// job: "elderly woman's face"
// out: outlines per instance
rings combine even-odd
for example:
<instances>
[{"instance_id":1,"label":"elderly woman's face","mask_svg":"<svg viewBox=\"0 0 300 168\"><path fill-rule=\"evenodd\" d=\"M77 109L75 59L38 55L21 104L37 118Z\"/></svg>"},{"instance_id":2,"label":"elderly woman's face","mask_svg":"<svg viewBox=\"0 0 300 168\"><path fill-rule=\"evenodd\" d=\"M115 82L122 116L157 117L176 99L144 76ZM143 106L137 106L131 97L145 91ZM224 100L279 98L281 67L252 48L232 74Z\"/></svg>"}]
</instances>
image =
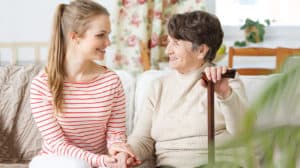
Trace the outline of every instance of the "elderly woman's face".
<instances>
[{"instance_id":1,"label":"elderly woman's face","mask_svg":"<svg viewBox=\"0 0 300 168\"><path fill-rule=\"evenodd\" d=\"M188 41L179 40L171 37L169 35L168 40L168 44L166 48L165 52L169 57L169 64L170 68L174 69L181 73L186 73L198 68L202 65L203 61L203 59L199 58L199 54L198 49L193 50L192 47L192 43Z\"/></svg>"}]
</instances>

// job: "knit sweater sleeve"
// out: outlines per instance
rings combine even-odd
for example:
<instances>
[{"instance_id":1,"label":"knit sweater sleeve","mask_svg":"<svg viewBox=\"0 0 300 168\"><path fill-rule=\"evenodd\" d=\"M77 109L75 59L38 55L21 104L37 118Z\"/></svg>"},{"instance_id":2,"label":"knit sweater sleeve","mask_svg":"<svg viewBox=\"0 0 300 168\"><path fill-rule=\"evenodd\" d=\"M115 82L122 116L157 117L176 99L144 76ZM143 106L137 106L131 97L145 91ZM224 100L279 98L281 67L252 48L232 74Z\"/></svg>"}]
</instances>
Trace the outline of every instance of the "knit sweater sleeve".
<instances>
[{"instance_id":1,"label":"knit sweater sleeve","mask_svg":"<svg viewBox=\"0 0 300 168\"><path fill-rule=\"evenodd\" d=\"M120 142L126 142L126 129L125 122L126 124L126 119L125 104L126 106L125 99L125 94L121 81L118 77L115 86L115 94L112 106L112 110L111 115L108 121L107 128L107 147L110 148L113 143Z\"/></svg>"},{"instance_id":2,"label":"knit sweater sleeve","mask_svg":"<svg viewBox=\"0 0 300 168\"><path fill-rule=\"evenodd\" d=\"M139 113L137 120L137 122L132 133L128 138L128 142L131 146L134 152L141 161L143 161L152 158L154 155L154 146L155 142L151 135L151 131L152 127L153 117L155 110L155 92L156 92L152 84L145 99L143 103L143 108L142 106L141 111L137 112Z\"/></svg>"},{"instance_id":3,"label":"knit sweater sleeve","mask_svg":"<svg viewBox=\"0 0 300 168\"><path fill-rule=\"evenodd\" d=\"M241 125L242 120L244 117L248 107L248 103L245 91L244 85L237 75L236 79L231 79L229 80L229 84L232 89L232 92L230 96L225 99L220 99L222 98L217 97L217 103L221 112L224 116L227 131L232 134L236 134L239 130Z\"/></svg>"},{"instance_id":4,"label":"knit sweater sleeve","mask_svg":"<svg viewBox=\"0 0 300 168\"><path fill-rule=\"evenodd\" d=\"M91 165L96 167L103 166L103 155L98 155L82 149L70 144L65 137L64 133L57 120L54 114L52 104L48 99L49 90L44 80L38 76L31 82L30 97L30 103L33 117L45 143L48 144L51 149L55 154L60 155L69 156L81 159L87 161Z\"/></svg>"}]
</instances>

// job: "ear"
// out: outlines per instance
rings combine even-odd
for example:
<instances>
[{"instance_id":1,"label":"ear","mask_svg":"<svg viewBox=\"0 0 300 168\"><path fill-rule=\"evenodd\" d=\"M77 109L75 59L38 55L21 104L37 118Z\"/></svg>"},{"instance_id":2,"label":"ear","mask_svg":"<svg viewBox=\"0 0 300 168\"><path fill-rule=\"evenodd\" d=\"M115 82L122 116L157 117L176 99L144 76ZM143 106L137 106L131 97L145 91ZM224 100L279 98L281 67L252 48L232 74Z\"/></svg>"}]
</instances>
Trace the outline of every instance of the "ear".
<instances>
[{"instance_id":1,"label":"ear","mask_svg":"<svg viewBox=\"0 0 300 168\"><path fill-rule=\"evenodd\" d=\"M203 60L209 50L209 48L206 44L201 44L198 48L198 50L197 53L198 51L197 58Z\"/></svg>"},{"instance_id":2,"label":"ear","mask_svg":"<svg viewBox=\"0 0 300 168\"><path fill-rule=\"evenodd\" d=\"M68 36L70 40L71 41L73 42L71 43L78 44L79 42L79 37L77 33L75 32L70 32Z\"/></svg>"}]
</instances>

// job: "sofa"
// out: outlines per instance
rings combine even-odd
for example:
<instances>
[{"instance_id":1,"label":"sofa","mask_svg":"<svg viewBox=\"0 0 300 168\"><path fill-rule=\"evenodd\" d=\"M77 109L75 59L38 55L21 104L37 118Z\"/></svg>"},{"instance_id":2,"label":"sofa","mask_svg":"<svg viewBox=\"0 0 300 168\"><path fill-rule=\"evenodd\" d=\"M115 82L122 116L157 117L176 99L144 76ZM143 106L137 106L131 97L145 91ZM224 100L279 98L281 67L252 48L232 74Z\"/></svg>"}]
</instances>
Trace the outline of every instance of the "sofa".
<instances>
[{"instance_id":1,"label":"sofa","mask_svg":"<svg viewBox=\"0 0 300 168\"><path fill-rule=\"evenodd\" d=\"M0 146L0 168L24 168L28 167L28 162L39 152L41 145L41 137L36 127L31 115L31 111L29 103L29 93L30 83L32 79L43 67L42 65L30 65L22 66L11 65L0 67ZM143 99L151 81L167 72L168 70L161 71L155 70L147 71L135 77L125 71L117 70L116 73L120 76L126 95L127 125L127 134L130 134L133 128L142 104ZM246 92L250 102L253 102L259 94L261 89L265 88L265 83L271 79L276 77L276 75L271 75L267 76L241 76L241 78L245 84ZM149 165L147 166L140 166L143 167L150 167Z\"/></svg>"}]
</instances>

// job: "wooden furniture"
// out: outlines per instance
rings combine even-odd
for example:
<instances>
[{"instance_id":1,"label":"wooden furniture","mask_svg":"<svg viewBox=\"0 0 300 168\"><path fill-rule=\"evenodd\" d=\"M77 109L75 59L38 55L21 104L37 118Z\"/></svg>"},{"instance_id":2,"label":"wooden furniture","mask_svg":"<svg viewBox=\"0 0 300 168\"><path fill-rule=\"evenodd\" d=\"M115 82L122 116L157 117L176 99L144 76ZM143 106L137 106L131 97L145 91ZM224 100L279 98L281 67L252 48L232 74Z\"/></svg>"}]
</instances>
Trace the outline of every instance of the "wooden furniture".
<instances>
[{"instance_id":1,"label":"wooden furniture","mask_svg":"<svg viewBox=\"0 0 300 168\"><path fill-rule=\"evenodd\" d=\"M25 48L29 48L34 50L34 60L31 60L35 63L40 63L41 61L41 50L48 47L48 43L44 42L17 42L13 43L0 43L0 53L1 55L1 50L6 49L7 49L11 51L11 57L10 64L14 65L18 64L19 56L19 49ZM1 61L1 56L0 58L0 63Z\"/></svg>"},{"instance_id":2,"label":"wooden furniture","mask_svg":"<svg viewBox=\"0 0 300 168\"><path fill-rule=\"evenodd\" d=\"M146 42L140 41L139 44L140 45L141 59L142 66L144 71L150 70L151 66L150 52Z\"/></svg>"},{"instance_id":3,"label":"wooden furniture","mask_svg":"<svg viewBox=\"0 0 300 168\"><path fill-rule=\"evenodd\" d=\"M242 75L266 75L280 72L283 64L287 58L288 57L292 55L300 54L300 48L285 48L281 47L275 48L257 48L253 47L247 48L236 48L230 47L229 52L229 59L228 64L229 62L229 67L232 68L234 67L234 56L245 56L249 57L253 56L259 58L259 56L266 56L275 57L276 59L275 69L263 68L238 68L237 71Z\"/></svg>"},{"instance_id":4,"label":"wooden furniture","mask_svg":"<svg viewBox=\"0 0 300 168\"><path fill-rule=\"evenodd\" d=\"M276 56L276 49L274 48L236 48L230 47L229 50L229 67L232 68L234 67L234 56L248 56L246 57L253 56L257 57L260 56L268 56L272 57ZM242 75L265 75L274 73L274 71L277 71L278 64L281 64L278 62L276 62L276 67L275 69L259 68L238 68L237 71Z\"/></svg>"}]
</instances>

